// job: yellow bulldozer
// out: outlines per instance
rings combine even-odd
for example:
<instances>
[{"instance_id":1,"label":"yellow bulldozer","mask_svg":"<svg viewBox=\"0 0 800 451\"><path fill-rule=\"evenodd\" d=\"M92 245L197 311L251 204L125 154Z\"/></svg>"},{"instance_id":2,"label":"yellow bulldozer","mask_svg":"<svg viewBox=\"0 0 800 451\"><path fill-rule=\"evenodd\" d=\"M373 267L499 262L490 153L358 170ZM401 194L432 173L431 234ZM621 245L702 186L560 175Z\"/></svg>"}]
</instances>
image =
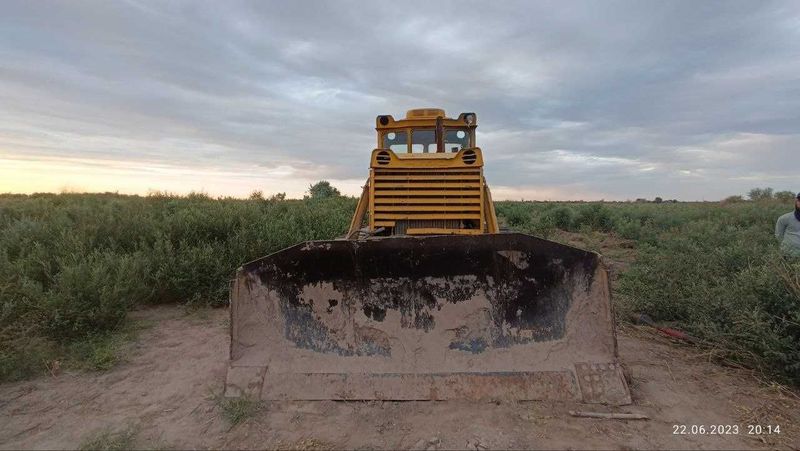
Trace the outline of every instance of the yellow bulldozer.
<instances>
[{"instance_id":1,"label":"yellow bulldozer","mask_svg":"<svg viewBox=\"0 0 800 451\"><path fill-rule=\"evenodd\" d=\"M476 144L477 114L465 113L449 119L442 109L414 109L399 121L386 114L376 117L377 147L371 153L369 177L346 235L342 239L304 242L240 266L231 289L231 342L225 396L250 396L266 400L441 400L451 399L534 400L564 400L621 405L632 402L618 357L607 273L598 254L528 235L500 232L490 193L483 175L483 154Z\"/></svg>"}]
</instances>

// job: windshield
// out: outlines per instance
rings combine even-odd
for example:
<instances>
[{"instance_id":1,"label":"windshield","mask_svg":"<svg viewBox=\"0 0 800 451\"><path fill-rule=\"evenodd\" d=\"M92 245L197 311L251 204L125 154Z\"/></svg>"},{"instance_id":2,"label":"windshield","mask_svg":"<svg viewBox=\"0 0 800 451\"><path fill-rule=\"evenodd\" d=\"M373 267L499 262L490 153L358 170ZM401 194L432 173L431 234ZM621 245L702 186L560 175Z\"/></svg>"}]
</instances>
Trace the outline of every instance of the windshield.
<instances>
[{"instance_id":1,"label":"windshield","mask_svg":"<svg viewBox=\"0 0 800 451\"><path fill-rule=\"evenodd\" d=\"M416 129L412 131L412 152L417 153L423 153L436 152L435 129Z\"/></svg>"},{"instance_id":2,"label":"windshield","mask_svg":"<svg viewBox=\"0 0 800 451\"><path fill-rule=\"evenodd\" d=\"M405 153L409 152L420 153L435 153L437 149L435 134L435 129L414 129L410 131L411 135L411 145L409 151L408 133L406 130L402 130L386 132L383 136L383 147L391 150L396 153ZM457 152L470 146L469 141L469 135L465 129L454 129L445 129L444 138L444 148L445 152Z\"/></svg>"}]
</instances>

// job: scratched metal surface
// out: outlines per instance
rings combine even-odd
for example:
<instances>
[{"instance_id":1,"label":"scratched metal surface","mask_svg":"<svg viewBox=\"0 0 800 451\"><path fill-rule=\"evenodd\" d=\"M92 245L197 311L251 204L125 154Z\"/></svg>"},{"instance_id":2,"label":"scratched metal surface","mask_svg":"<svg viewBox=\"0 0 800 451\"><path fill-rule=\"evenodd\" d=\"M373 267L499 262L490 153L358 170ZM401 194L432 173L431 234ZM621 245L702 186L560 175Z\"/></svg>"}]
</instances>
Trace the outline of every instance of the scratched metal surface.
<instances>
[{"instance_id":1,"label":"scratched metal surface","mask_svg":"<svg viewBox=\"0 0 800 451\"><path fill-rule=\"evenodd\" d=\"M520 234L498 234L481 236L445 236L303 243L247 264L240 269L232 291L231 366L263 368L267 397L288 398L301 394L311 398L326 399L332 397L419 399L427 396L462 397L464 385L490 396L501 396L503 389L486 390L499 378L518 388L519 398L547 398L548 387L555 386L574 399L581 388L575 382L575 362L615 362L616 350L606 274L597 254ZM380 376L378 387L364 386L363 375ZM325 380L329 389L313 388Z\"/></svg>"}]
</instances>

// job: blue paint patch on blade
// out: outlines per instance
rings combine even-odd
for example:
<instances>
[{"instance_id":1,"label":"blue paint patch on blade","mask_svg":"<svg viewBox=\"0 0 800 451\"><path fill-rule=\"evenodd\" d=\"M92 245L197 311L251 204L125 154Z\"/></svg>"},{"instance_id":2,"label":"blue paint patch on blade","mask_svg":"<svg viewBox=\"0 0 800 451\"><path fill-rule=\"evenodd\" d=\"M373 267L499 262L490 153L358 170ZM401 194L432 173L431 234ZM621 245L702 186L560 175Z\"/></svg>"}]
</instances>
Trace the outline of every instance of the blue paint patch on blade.
<instances>
[{"instance_id":1,"label":"blue paint patch on blade","mask_svg":"<svg viewBox=\"0 0 800 451\"><path fill-rule=\"evenodd\" d=\"M356 345L354 349L345 348L339 345L332 336L332 332L321 322L315 318L308 305L306 310L300 306L285 306L284 314L285 322L285 337L299 347L325 354L336 354L342 356L371 356L378 355L386 357L391 357L391 351L388 345L371 341L362 341Z\"/></svg>"}]
</instances>

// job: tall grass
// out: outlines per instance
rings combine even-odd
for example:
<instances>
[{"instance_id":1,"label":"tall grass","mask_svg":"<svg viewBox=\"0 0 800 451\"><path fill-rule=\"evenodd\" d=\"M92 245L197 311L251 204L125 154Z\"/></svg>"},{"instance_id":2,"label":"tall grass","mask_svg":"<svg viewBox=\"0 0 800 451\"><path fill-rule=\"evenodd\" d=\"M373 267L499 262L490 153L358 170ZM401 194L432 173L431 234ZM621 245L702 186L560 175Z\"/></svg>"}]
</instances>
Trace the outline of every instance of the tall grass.
<instances>
[{"instance_id":1,"label":"tall grass","mask_svg":"<svg viewBox=\"0 0 800 451\"><path fill-rule=\"evenodd\" d=\"M106 194L44 194L30 196L0 195L0 380L19 379L42 370L76 341L97 341L97 337L120 327L131 307L142 304L177 303L220 305L227 300L228 282L236 269L242 263L305 240L330 238L343 234L355 206L355 199L344 197L288 201L213 199L201 194L179 197L159 194L147 197Z\"/></svg>"},{"instance_id":2,"label":"tall grass","mask_svg":"<svg viewBox=\"0 0 800 451\"><path fill-rule=\"evenodd\" d=\"M107 343L109 333L119 330L132 306L159 303L219 305L227 301L229 281L240 264L304 240L332 238L344 234L357 201L339 196L303 200L261 199L212 199L200 193L182 197L159 194L144 197L109 194L44 194L28 196L0 194L0 380L21 379L47 370L52 362L86 343ZM587 234L619 237L635 244L636 259L620 277L615 288L616 309L623 320L630 312L645 312L659 321L670 322L718 346L731 357L800 384L800 262L781 256L772 233L776 216L792 208L788 202L766 201L725 203L564 203L498 202L495 208L508 228L560 240L566 234ZM99 354L106 363L107 352Z\"/></svg>"},{"instance_id":3,"label":"tall grass","mask_svg":"<svg viewBox=\"0 0 800 451\"><path fill-rule=\"evenodd\" d=\"M620 277L615 288L616 310L624 321L632 312L645 312L658 321L669 322L708 342L726 358L736 360L793 383L800 384L800 260L782 255L773 234L776 217L794 208L792 200L730 203L556 203L498 202L496 209L512 228L544 236L558 237L558 231L577 232L600 232L635 241L637 258Z\"/></svg>"}]
</instances>

